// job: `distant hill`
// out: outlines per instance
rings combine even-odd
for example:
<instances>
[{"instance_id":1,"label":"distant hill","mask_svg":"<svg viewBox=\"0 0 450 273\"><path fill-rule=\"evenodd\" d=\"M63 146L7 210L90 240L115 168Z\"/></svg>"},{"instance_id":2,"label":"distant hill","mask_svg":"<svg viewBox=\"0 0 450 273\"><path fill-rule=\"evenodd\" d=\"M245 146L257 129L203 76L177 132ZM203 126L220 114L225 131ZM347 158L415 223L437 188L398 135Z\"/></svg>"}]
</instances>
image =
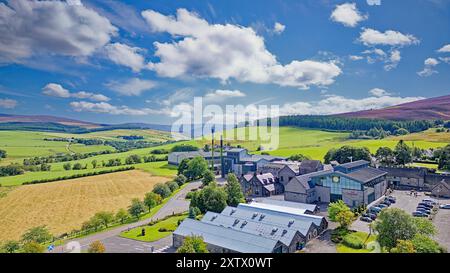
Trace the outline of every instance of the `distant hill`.
<instances>
[{"instance_id":1,"label":"distant hill","mask_svg":"<svg viewBox=\"0 0 450 273\"><path fill-rule=\"evenodd\" d=\"M450 95L440 97L432 98L412 102L375 110L367 110L333 115L338 117L357 118L382 119L391 120L435 120L439 119L446 120L450 120Z\"/></svg>"},{"instance_id":2,"label":"distant hill","mask_svg":"<svg viewBox=\"0 0 450 273\"><path fill-rule=\"evenodd\" d=\"M120 129L149 129L163 131L170 131L171 127L172 126L166 125L139 123L111 124L99 124L66 118L43 115L15 115L1 114L0 112L0 130L20 130L43 131L63 132L74 133L84 133L98 131Z\"/></svg>"},{"instance_id":3,"label":"distant hill","mask_svg":"<svg viewBox=\"0 0 450 273\"><path fill-rule=\"evenodd\" d=\"M59 117L43 115L14 115L0 114L0 123L54 123L64 125L73 126L90 129L103 127L102 125L94 123L81 121L77 120Z\"/></svg>"}]
</instances>

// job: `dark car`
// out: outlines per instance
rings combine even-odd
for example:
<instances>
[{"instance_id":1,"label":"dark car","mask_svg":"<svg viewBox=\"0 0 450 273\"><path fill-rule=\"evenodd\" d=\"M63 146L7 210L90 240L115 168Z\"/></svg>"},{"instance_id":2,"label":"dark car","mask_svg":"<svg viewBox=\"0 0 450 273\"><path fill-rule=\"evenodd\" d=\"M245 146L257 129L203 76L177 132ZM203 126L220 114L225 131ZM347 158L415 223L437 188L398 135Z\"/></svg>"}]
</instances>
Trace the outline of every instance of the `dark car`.
<instances>
[{"instance_id":1,"label":"dark car","mask_svg":"<svg viewBox=\"0 0 450 273\"><path fill-rule=\"evenodd\" d=\"M435 200L431 199L423 199L422 202L427 203L431 205L437 205L437 202Z\"/></svg>"},{"instance_id":2,"label":"dark car","mask_svg":"<svg viewBox=\"0 0 450 273\"><path fill-rule=\"evenodd\" d=\"M380 204L383 204L389 206L393 203L391 202L387 199L386 199Z\"/></svg>"},{"instance_id":3,"label":"dark car","mask_svg":"<svg viewBox=\"0 0 450 273\"><path fill-rule=\"evenodd\" d=\"M389 206L385 204L378 204L377 206L381 208L382 209L386 208Z\"/></svg>"},{"instance_id":4,"label":"dark car","mask_svg":"<svg viewBox=\"0 0 450 273\"><path fill-rule=\"evenodd\" d=\"M426 206L419 205L418 207L417 205L417 209L423 209L429 211L430 211L432 210L428 207L424 207Z\"/></svg>"},{"instance_id":5,"label":"dark car","mask_svg":"<svg viewBox=\"0 0 450 273\"><path fill-rule=\"evenodd\" d=\"M372 219L372 220L376 220L377 216L376 214L372 213L367 213L368 217Z\"/></svg>"},{"instance_id":6,"label":"dark car","mask_svg":"<svg viewBox=\"0 0 450 273\"><path fill-rule=\"evenodd\" d=\"M366 222L371 223L373 220L371 218L367 217L361 217L360 220Z\"/></svg>"},{"instance_id":7,"label":"dark car","mask_svg":"<svg viewBox=\"0 0 450 273\"><path fill-rule=\"evenodd\" d=\"M416 211L411 214L415 217L428 217L428 215L418 211Z\"/></svg>"},{"instance_id":8,"label":"dark car","mask_svg":"<svg viewBox=\"0 0 450 273\"><path fill-rule=\"evenodd\" d=\"M429 204L425 202L421 202L417 205L420 206L422 206L427 207L431 209L433 208L433 205Z\"/></svg>"},{"instance_id":9,"label":"dark car","mask_svg":"<svg viewBox=\"0 0 450 273\"><path fill-rule=\"evenodd\" d=\"M432 213L428 210L420 208L417 208L416 211L429 215Z\"/></svg>"},{"instance_id":10,"label":"dark car","mask_svg":"<svg viewBox=\"0 0 450 273\"><path fill-rule=\"evenodd\" d=\"M392 203L396 203L396 198L392 196L389 196L385 198L390 201Z\"/></svg>"},{"instance_id":11,"label":"dark car","mask_svg":"<svg viewBox=\"0 0 450 273\"><path fill-rule=\"evenodd\" d=\"M380 211L381 213L382 208L378 207L374 206L376 207L373 207L369 208L369 211L373 213L378 214Z\"/></svg>"}]
</instances>

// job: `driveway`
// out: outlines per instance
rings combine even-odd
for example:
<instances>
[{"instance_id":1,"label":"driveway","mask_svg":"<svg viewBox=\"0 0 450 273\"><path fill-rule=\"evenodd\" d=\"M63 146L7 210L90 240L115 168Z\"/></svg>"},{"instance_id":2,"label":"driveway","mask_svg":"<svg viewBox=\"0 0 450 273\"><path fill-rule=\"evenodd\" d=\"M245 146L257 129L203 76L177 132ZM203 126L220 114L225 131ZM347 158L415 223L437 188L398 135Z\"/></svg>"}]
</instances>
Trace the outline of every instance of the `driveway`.
<instances>
[{"instance_id":1,"label":"driveway","mask_svg":"<svg viewBox=\"0 0 450 273\"><path fill-rule=\"evenodd\" d=\"M303 250L306 253L337 253L336 246L336 244L331 241L331 231L332 230L328 229L318 237L308 242Z\"/></svg>"},{"instance_id":2,"label":"driveway","mask_svg":"<svg viewBox=\"0 0 450 273\"><path fill-rule=\"evenodd\" d=\"M155 250L160 247L166 247L171 245L171 241L170 243L163 241L162 242L146 243L134 240L123 238L119 236L121 232L148 224L149 222L158 220L170 215L187 211L189 208L189 201L185 199L186 194L192 190L201 187L201 181L196 181L190 183L169 200L153 217L133 223L102 232L90 235L79 239L73 240L61 246L55 248L52 252L53 253L71 252L72 249L80 247L82 251L86 250L91 243L95 241L100 241L105 244L106 252L121 252L125 253L130 252L150 252L149 249L151 246L155 246ZM167 244L164 246L161 244Z\"/></svg>"}]
</instances>

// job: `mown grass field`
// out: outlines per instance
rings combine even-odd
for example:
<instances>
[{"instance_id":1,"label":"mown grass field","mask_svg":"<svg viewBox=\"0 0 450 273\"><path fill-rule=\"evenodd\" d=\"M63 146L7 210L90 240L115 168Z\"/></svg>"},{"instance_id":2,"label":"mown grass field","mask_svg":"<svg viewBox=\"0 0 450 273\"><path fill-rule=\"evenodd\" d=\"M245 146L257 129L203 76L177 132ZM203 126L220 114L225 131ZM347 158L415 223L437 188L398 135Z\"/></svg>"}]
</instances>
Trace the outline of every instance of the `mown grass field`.
<instances>
[{"instance_id":1,"label":"mown grass field","mask_svg":"<svg viewBox=\"0 0 450 273\"><path fill-rule=\"evenodd\" d=\"M8 157L0 162L3 165L12 162L20 162L25 158L40 156L45 156L54 155L60 153L69 153L66 142L46 141L43 139L50 137L52 137L50 133L25 131L0 131L0 149L7 151ZM80 144L73 144L69 147L71 151L79 153L84 153L108 150L113 150L115 149L109 146L97 145L88 146Z\"/></svg>"},{"instance_id":2,"label":"mown grass field","mask_svg":"<svg viewBox=\"0 0 450 273\"><path fill-rule=\"evenodd\" d=\"M46 224L53 235L59 235L65 232L80 228L82 223L100 211L110 211L115 212L121 208L127 208L132 198L143 198L146 192L151 191L156 183L168 181L170 178L154 176L144 172L135 170L57 182L16 187L0 198L0 241L20 238L21 234L31 227Z\"/></svg>"},{"instance_id":3,"label":"mown grass field","mask_svg":"<svg viewBox=\"0 0 450 273\"><path fill-rule=\"evenodd\" d=\"M170 235L177 227L180 220L184 220L189 214L184 214L179 216L173 216L159 222L153 225L148 225L132 229L129 231L125 231L120 234L120 236L126 238L140 241L149 242L153 242L161 239ZM146 229L145 230L145 236L141 236L142 228ZM158 231L162 228L167 230L165 231Z\"/></svg>"},{"instance_id":4,"label":"mown grass field","mask_svg":"<svg viewBox=\"0 0 450 273\"><path fill-rule=\"evenodd\" d=\"M339 243L336 248L338 253L370 253L375 250L373 249L367 249L369 248L361 249L355 249L347 246L342 243ZM366 245L376 241L376 235L371 235L367 240L368 234L369 233L361 232L354 232L353 234L358 237L364 242L366 243Z\"/></svg>"},{"instance_id":5,"label":"mown grass field","mask_svg":"<svg viewBox=\"0 0 450 273\"><path fill-rule=\"evenodd\" d=\"M374 154L379 147L387 147L394 148L400 139L404 139L408 145L426 149L442 147L450 143L450 133L436 133L433 128L424 132L398 137L390 137L380 140L354 140L348 139L349 133L341 132L333 132L291 127L280 127L279 134L279 145L277 149L264 151L272 155L285 156L287 157L294 154L303 154L312 158L322 160L327 151L333 148L338 148L345 145L349 145L359 147L367 147ZM226 140L223 142L235 145L240 145L256 153L257 148L265 142L260 139L243 141L242 140L232 141ZM224 132L224 137L238 134L245 135L248 140L249 136L249 128L239 128L234 130ZM201 140L196 140L199 146L209 143L211 138L206 138ZM220 140L220 134L216 133L215 139Z\"/></svg>"}]
</instances>

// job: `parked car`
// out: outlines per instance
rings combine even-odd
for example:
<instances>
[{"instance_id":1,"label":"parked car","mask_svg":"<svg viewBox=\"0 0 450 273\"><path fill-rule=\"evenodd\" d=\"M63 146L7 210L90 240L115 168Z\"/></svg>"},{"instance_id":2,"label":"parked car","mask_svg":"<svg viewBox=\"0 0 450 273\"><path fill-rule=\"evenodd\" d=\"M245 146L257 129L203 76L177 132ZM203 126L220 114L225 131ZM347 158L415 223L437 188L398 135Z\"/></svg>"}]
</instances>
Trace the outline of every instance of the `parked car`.
<instances>
[{"instance_id":1,"label":"parked car","mask_svg":"<svg viewBox=\"0 0 450 273\"><path fill-rule=\"evenodd\" d=\"M360 220L366 222L371 223L373 220L371 218L367 217L360 217Z\"/></svg>"},{"instance_id":2,"label":"parked car","mask_svg":"<svg viewBox=\"0 0 450 273\"><path fill-rule=\"evenodd\" d=\"M442 209L450 209L450 204L444 204L439 207Z\"/></svg>"},{"instance_id":3,"label":"parked car","mask_svg":"<svg viewBox=\"0 0 450 273\"><path fill-rule=\"evenodd\" d=\"M374 207L370 207L369 211L374 213L377 214L380 212L381 212L382 208L376 206Z\"/></svg>"},{"instance_id":4,"label":"parked car","mask_svg":"<svg viewBox=\"0 0 450 273\"><path fill-rule=\"evenodd\" d=\"M386 199L380 204L383 204L389 206L392 204L388 199Z\"/></svg>"},{"instance_id":5,"label":"parked car","mask_svg":"<svg viewBox=\"0 0 450 273\"><path fill-rule=\"evenodd\" d=\"M378 204L377 206L381 208L382 209L386 208L389 206L385 204Z\"/></svg>"},{"instance_id":6,"label":"parked car","mask_svg":"<svg viewBox=\"0 0 450 273\"><path fill-rule=\"evenodd\" d=\"M428 215L424 213L417 211L416 211L411 214L415 217L428 217Z\"/></svg>"},{"instance_id":7,"label":"parked car","mask_svg":"<svg viewBox=\"0 0 450 273\"><path fill-rule=\"evenodd\" d=\"M432 213L428 210L420 208L419 208L415 211L419 212L429 215Z\"/></svg>"},{"instance_id":8,"label":"parked car","mask_svg":"<svg viewBox=\"0 0 450 273\"><path fill-rule=\"evenodd\" d=\"M422 205L418 205L417 208L419 208L431 211L432 209L428 207Z\"/></svg>"},{"instance_id":9,"label":"parked car","mask_svg":"<svg viewBox=\"0 0 450 273\"><path fill-rule=\"evenodd\" d=\"M371 213L366 213L362 214L362 217L366 217L372 219L370 220L375 220L377 217L375 214Z\"/></svg>"},{"instance_id":10,"label":"parked car","mask_svg":"<svg viewBox=\"0 0 450 273\"><path fill-rule=\"evenodd\" d=\"M368 217L372 219L372 220L376 220L377 216L376 214L372 213L367 213Z\"/></svg>"},{"instance_id":11,"label":"parked car","mask_svg":"<svg viewBox=\"0 0 450 273\"><path fill-rule=\"evenodd\" d=\"M436 200L430 199L423 199L422 202L428 203L432 205L436 205L437 204Z\"/></svg>"},{"instance_id":12,"label":"parked car","mask_svg":"<svg viewBox=\"0 0 450 273\"><path fill-rule=\"evenodd\" d=\"M418 205L424 206L429 208L432 209L433 207L434 206L425 202L420 202Z\"/></svg>"},{"instance_id":13,"label":"parked car","mask_svg":"<svg viewBox=\"0 0 450 273\"><path fill-rule=\"evenodd\" d=\"M396 203L396 198L392 196L389 196L385 198L387 199L392 203Z\"/></svg>"}]
</instances>

